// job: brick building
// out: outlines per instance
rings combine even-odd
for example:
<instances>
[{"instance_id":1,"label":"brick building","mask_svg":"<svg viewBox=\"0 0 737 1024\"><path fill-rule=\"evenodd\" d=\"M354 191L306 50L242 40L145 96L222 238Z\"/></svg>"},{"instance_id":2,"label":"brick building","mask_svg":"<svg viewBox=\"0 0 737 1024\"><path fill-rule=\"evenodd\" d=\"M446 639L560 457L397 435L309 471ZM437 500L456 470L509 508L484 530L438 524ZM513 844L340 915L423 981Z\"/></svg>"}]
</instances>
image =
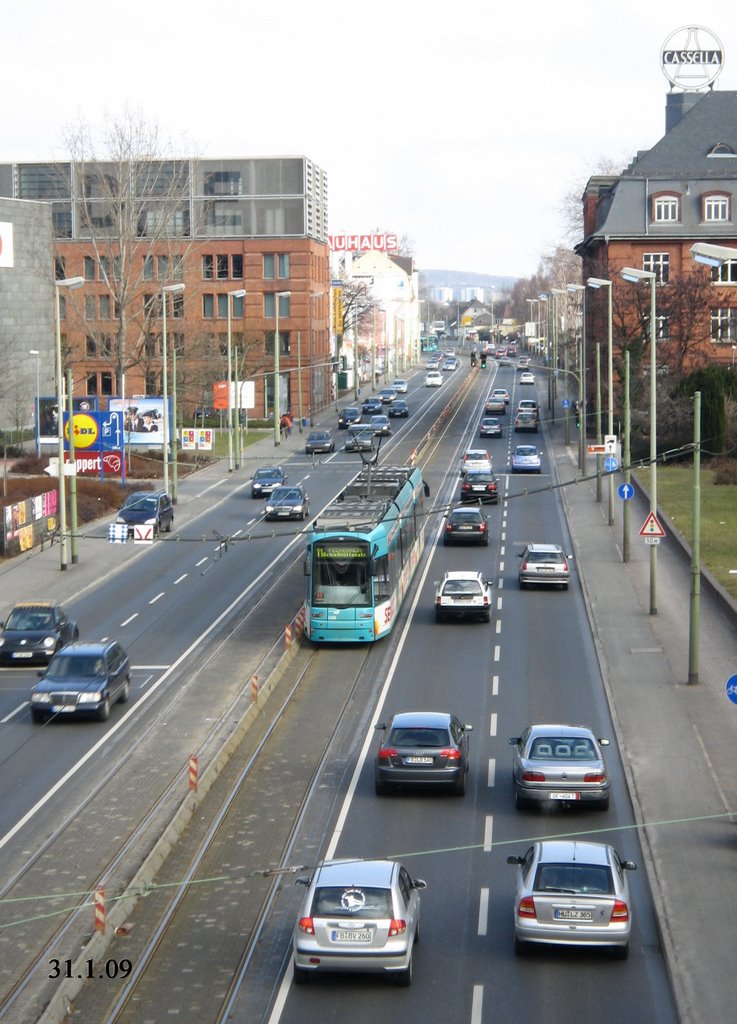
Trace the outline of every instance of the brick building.
<instances>
[{"instance_id":1,"label":"brick building","mask_svg":"<svg viewBox=\"0 0 737 1024\"><path fill-rule=\"evenodd\" d=\"M83 286L62 295L64 361L73 371L75 395L98 395L103 405L107 396L120 394L123 374L126 394L162 394L162 289L183 283L184 289L167 296L167 348L170 361L176 351L178 406L185 421L195 407L213 404L213 383L226 378L229 310L232 357L238 357L238 379L255 382L255 406L249 414L262 417L273 410L274 345L279 301L280 407L315 411L330 402L332 378L327 233L327 176L305 156L195 160L77 163L21 163L0 165L0 196L51 203L54 254L47 250L49 279L83 277Z\"/></svg>"}]
</instances>

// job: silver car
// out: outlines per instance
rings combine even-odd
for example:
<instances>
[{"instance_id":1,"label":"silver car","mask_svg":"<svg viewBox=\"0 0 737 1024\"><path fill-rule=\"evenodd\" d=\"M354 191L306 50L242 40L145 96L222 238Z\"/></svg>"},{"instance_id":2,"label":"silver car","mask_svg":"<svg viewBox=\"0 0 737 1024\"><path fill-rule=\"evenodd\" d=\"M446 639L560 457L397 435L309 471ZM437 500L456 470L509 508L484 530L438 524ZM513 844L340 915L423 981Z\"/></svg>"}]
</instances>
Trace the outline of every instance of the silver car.
<instances>
[{"instance_id":1,"label":"silver car","mask_svg":"<svg viewBox=\"0 0 737 1024\"><path fill-rule=\"evenodd\" d=\"M632 914L626 871L636 869L635 862L622 860L612 846L595 842L550 840L537 842L522 856L509 856L506 863L518 865L514 913L515 953L520 956L528 952L530 944L537 943L558 945L611 947L615 956L623 960L628 956Z\"/></svg>"},{"instance_id":2,"label":"silver car","mask_svg":"<svg viewBox=\"0 0 737 1024\"><path fill-rule=\"evenodd\" d=\"M595 737L591 730L585 727L554 724L530 725L520 736L510 738L509 742L514 748L512 772L516 807L521 808L532 803L549 804L560 803L564 805L589 804L606 811L609 806L610 781L601 747L608 745L610 740Z\"/></svg>"},{"instance_id":3,"label":"silver car","mask_svg":"<svg viewBox=\"0 0 737 1024\"><path fill-rule=\"evenodd\" d=\"M521 472L528 472L541 473L541 454L536 445L517 445L512 454L511 467L512 473Z\"/></svg>"},{"instance_id":4,"label":"silver car","mask_svg":"<svg viewBox=\"0 0 737 1024\"><path fill-rule=\"evenodd\" d=\"M521 590L530 585L559 586L563 589L568 589L570 576L569 560L572 556L565 554L561 546L556 544L528 543L519 557L522 559L518 575Z\"/></svg>"},{"instance_id":5,"label":"silver car","mask_svg":"<svg viewBox=\"0 0 737 1024\"><path fill-rule=\"evenodd\" d=\"M326 861L316 869L313 877L297 879L297 883L308 887L298 918L293 939L294 980L296 984L304 984L312 972L353 972L394 974L398 985L411 985L413 946L419 936L420 902L419 891L427 886L422 879L413 879L401 862L386 860L345 860Z\"/></svg>"}]
</instances>

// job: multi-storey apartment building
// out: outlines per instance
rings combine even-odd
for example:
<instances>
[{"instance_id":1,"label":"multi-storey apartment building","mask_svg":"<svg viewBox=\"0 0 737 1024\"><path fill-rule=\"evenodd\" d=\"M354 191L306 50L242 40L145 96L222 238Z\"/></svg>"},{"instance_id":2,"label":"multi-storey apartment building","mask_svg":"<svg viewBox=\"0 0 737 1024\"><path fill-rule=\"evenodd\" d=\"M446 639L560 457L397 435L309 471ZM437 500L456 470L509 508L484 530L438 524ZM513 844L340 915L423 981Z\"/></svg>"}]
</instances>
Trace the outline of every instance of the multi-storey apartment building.
<instances>
[{"instance_id":1,"label":"multi-storey apartment building","mask_svg":"<svg viewBox=\"0 0 737 1024\"><path fill-rule=\"evenodd\" d=\"M162 313L165 299L168 360L176 355L178 403L186 416L195 406L212 405L213 383L226 378L229 337L234 379L255 381L255 415L269 415L274 405L275 332L278 328L281 409L318 410L330 400L332 381L327 233L327 175L305 156L200 160L127 160L86 163L20 163L0 165L0 196L51 203L54 252L48 254L49 278L83 278L83 286L62 296L64 364L72 369L75 395L106 396L161 393L163 368Z\"/></svg>"}]
</instances>

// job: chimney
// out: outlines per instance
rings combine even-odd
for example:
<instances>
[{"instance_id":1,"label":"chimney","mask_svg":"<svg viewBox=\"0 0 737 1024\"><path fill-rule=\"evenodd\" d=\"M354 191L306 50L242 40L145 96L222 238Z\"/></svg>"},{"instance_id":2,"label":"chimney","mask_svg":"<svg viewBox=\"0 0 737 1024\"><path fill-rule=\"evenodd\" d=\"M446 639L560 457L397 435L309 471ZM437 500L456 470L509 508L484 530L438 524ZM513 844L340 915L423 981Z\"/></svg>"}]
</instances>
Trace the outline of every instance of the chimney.
<instances>
[{"instance_id":1,"label":"chimney","mask_svg":"<svg viewBox=\"0 0 737 1024\"><path fill-rule=\"evenodd\" d=\"M666 105L666 134L678 124L685 114L689 112L697 102L703 98L704 93L692 91L686 92L674 92L672 91L667 94Z\"/></svg>"}]
</instances>

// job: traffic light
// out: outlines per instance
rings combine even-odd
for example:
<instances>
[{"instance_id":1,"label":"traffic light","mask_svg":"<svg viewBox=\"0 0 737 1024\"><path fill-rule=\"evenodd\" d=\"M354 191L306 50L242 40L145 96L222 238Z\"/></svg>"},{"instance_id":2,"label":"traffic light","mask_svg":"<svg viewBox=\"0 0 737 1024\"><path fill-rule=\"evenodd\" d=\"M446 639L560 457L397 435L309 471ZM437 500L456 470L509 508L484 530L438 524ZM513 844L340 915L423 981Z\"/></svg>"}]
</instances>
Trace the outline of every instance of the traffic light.
<instances>
[{"instance_id":1,"label":"traffic light","mask_svg":"<svg viewBox=\"0 0 737 1024\"><path fill-rule=\"evenodd\" d=\"M480 364L482 369L485 369L487 364L487 358L485 354L481 354L481 362Z\"/></svg>"},{"instance_id":2,"label":"traffic light","mask_svg":"<svg viewBox=\"0 0 737 1024\"><path fill-rule=\"evenodd\" d=\"M580 429L580 404L577 400L573 404L574 410L575 422L575 426Z\"/></svg>"}]
</instances>

